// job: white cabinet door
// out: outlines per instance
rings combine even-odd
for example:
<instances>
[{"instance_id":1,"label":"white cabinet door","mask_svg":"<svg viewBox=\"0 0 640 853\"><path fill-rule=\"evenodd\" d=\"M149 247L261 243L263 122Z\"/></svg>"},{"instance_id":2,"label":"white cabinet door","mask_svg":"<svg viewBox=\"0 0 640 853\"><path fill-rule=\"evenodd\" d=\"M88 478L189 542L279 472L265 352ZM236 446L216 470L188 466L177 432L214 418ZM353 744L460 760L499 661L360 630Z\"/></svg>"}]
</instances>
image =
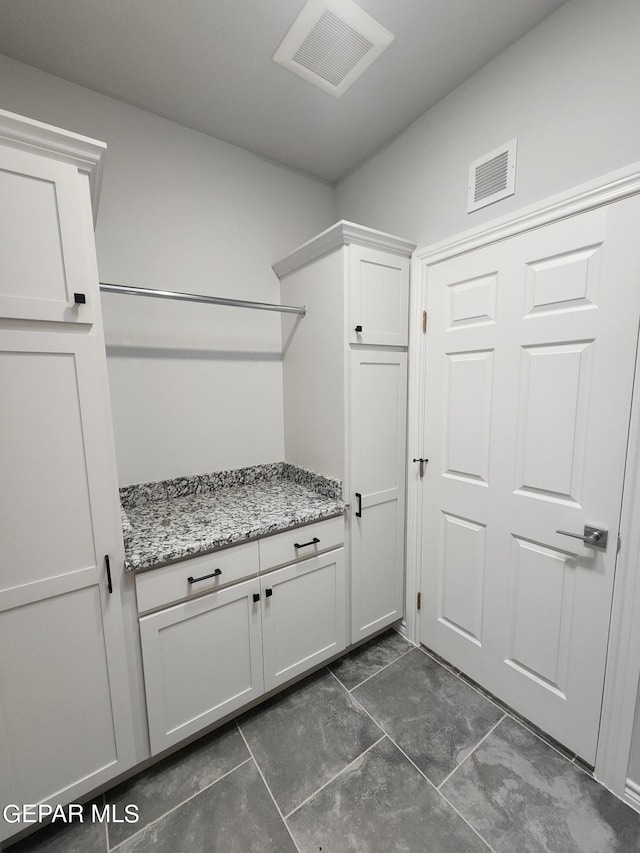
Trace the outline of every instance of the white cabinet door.
<instances>
[{"instance_id":1,"label":"white cabinet door","mask_svg":"<svg viewBox=\"0 0 640 853\"><path fill-rule=\"evenodd\" d=\"M409 257L351 244L349 248L349 278L348 289L349 311L349 343L407 347L408 342L409 268Z\"/></svg>"},{"instance_id":2,"label":"white cabinet door","mask_svg":"<svg viewBox=\"0 0 640 853\"><path fill-rule=\"evenodd\" d=\"M269 690L291 679L343 650L346 644L345 578L344 549L340 548L323 555L305 560L270 573L260 579L263 614L263 641L265 689Z\"/></svg>"},{"instance_id":3,"label":"white cabinet door","mask_svg":"<svg viewBox=\"0 0 640 853\"><path fill-rule=\"evenodd\" d=\"M0 329L0 544L0 800L6 803L69 802L110 780L132 764L131 719L119 591L123 559L112 446L108 442L109 428L104 349L94 335ZM113 594L108 591L105 554L112 556ZM19 830L21 826L1 824L0 839Z\"/></svg>"},{"instance_id":4,"label":"white cabinet door","mask_svg":"<svg viewBox=\"0 0 640 853\"><path fill-rule=\"evenodd\" d=\"M88 187L76 166L10 148L0 148L0 234L3 240L0 255L0 317L20 319L90 323L95 319L91 300L99 298L95 282L95 268L91 262L93 236ZM77 305L74 300L74 293L84 294L87 303Z\"/></svg>"},{"instance_id":5,"label":"white cabinet door","mask_svg":"<svg viewBox=\"0 0 640 853\"><path fill-rule=\"evenodd\" d=\"M355 642L403 617L404 579L405 477L407 366L407 356L405 352L383 351L367 352L359 350L350 352L350 371L351 525L352 642Z\"/></svg>"},{"instance_id":6,"label":"white cabinet door","mask_svg":"<svg viewBox=\"0 0 640 853\"><path fill-rule=\"evenodd\" d=\"M263 693L263 681L259 584L258 579L252 579L141 618L140 624L151 747L152 754L156 754L239 708Z\"/></svg>"}]
</instances>

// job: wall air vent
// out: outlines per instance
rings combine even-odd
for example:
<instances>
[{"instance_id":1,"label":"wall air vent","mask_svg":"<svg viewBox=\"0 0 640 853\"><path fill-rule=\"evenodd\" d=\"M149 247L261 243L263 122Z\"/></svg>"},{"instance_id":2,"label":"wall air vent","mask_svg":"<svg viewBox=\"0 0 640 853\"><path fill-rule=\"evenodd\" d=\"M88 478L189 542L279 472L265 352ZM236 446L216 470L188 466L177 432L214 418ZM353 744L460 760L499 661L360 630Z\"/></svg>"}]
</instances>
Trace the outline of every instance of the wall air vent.
<instances>
[{"instance_id":1,"label":"wall air vent","mask_svg":"<svg viewBox=\"0 0 640 853\"><path fill-rule=\"evenodd\" d=\"M467 212L471 212L505 198L515 193L516 158L517 139L514 139L471 163L469 169L468 198Z\"/></svg>"},{"instance_id":2,"label":"wall air vent","mask_svg":"<svg viewBox=\"0 0 640 853\"><path fill-rule=\"evenodd\" d=\"M272 59L335 97L340 97L384 50L395 37L350 0L308 0L274 55Z\"/></svg>"}]
</instances>

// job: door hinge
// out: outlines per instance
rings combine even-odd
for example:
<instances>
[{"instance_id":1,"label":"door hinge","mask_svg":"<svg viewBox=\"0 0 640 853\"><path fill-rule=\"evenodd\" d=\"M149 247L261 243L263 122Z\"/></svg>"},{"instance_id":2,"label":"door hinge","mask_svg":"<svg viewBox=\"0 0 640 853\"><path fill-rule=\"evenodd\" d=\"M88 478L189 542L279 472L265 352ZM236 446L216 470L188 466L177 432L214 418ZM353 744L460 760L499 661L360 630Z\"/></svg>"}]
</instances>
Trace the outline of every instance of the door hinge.
<instances>
[{"instance_id":1,"label":"door hinge","mask_svg":"<svg viewBox=\"0 0 640 853\"><path fill-rule=\"evenodd\" d=\"M427 329L428 318L427 311L423 309L422 316L422 329L423 333L426 333Z\"/></svg>"},{"instance_id":2,"label":"door hinge","mask_svg":"<svg viewBox=\"0 0 640 853\"><path fill-rule=\"evenodd\" d=\"M421 592L418 592L417 595L417 610L420 611L421 609Z\"/></svg>"}]
</instances>

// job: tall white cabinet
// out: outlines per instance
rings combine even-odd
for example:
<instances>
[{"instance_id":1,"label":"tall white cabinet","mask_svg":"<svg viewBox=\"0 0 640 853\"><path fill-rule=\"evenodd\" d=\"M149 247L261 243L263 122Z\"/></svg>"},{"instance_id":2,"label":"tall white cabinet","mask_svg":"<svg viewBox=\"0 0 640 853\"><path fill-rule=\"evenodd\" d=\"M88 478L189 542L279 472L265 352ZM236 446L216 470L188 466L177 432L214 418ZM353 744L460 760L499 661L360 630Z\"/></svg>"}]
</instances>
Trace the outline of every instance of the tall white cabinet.
<instances>
[{"instance_id":1,"label":"tall white cabinet","mask_svg":"<svg viewBox=\"0 0 640 853\"><path fill-rule=\"evenodd\" d=\"M124 559L93 230L92 203L97 201L103 145L0 110L0 803L69 803L118 775L132 764L133 739L120 599L120 580ZM22 825L0 820L0 842L18 831Z\"/></svg>"},{"instance_id":2,"label":"tall white cabinet","mask_svg":"<svg viewBox=\"0 0 640 853\"><path fill-rule=\"evenodd\" d=\"M281 282L281 302L307 306L307 315L303 319L282 315L283 347L285 454L287 461L343 480L345 498L350 505L347 544L349 559L350 640L356 643L404 616L407 364L410 256L416 245L408 241L342 220L273 266Z\"/></svg>"}]
</instances>

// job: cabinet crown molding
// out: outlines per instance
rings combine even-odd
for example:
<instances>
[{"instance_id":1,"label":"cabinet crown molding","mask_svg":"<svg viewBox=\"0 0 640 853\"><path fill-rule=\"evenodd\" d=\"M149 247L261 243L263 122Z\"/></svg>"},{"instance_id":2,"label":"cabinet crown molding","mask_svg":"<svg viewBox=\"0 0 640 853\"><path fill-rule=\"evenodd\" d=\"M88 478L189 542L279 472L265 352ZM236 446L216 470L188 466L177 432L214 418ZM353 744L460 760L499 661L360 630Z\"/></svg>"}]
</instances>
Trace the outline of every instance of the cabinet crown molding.
<instances>
[{"instance_id":1,"label":"cabinet crown molding","mask_svg":"<svg viewBox=\"0 0 640 853\"><path fill-rule=\"evenodd\" d=\"M44 154L60 161L75 165L80 173L87 175L89 181L94 220L96 219L102 176L103 156L107 147L105 143L4 110L0 109L0 143L32 153Z\"/></svg>"},{"instance_id":2,"label":"cabinet crown molding","mask_svg":"<svg viewBox=\"0 0 640 853\"><path fill-rule=\"evenodd\" d=\"M280 278L325 254L344 245L354 244L374 248L404 256L409 257L418 245L403 238L353 223L345 220L341 220L335 224L300 246L284 258L273 264L272 268L276 274Z\"/></svg>"}]
</instances>

